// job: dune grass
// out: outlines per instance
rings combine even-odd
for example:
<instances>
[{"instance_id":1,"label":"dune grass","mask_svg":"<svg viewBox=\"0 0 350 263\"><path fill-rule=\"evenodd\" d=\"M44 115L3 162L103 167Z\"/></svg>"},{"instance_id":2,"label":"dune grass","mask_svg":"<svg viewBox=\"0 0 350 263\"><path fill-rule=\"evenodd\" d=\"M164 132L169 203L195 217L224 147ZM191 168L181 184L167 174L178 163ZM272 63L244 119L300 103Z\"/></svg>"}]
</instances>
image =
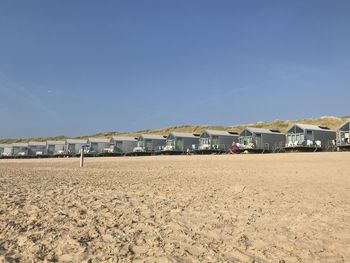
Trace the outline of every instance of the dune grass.
<instances>
[{"instance_id":1,"label":"dune grass","mask_svg":"<svg viewBox=\"0 0 350 263\"><path fill-rule=\"evenodd\" d=\"M141 130L133 132L119 132L115 131L111 132L99 133L91 135L79 136L74 138L79 138L83 139L91 137L108 138L119 135L122 136L126 136L137 137L141 134L153 134L168 135L171 131L196 133L200 134L206 129L223 130L237 132L243 131L242 130L247 127L253 127L273 129L277 129L282 132L286 132L289 127L296 123L319 125L326 126L334 130L337 130L341 124L345 122L350 120L350 115L340 117L328 116L324 116L317 118L306 119L292 120L276 120L268 122L259 122L247 124L243 124L230 126L223 126L217 125L213 126L203 125L188 125L172 126L159 129L147 130ZM8 143L21 142L36 141L59 140L63 140L70 137L62 135L51 137L21 138L14 138L0 139L0 143Z\"/></svg>"}]
</instances>

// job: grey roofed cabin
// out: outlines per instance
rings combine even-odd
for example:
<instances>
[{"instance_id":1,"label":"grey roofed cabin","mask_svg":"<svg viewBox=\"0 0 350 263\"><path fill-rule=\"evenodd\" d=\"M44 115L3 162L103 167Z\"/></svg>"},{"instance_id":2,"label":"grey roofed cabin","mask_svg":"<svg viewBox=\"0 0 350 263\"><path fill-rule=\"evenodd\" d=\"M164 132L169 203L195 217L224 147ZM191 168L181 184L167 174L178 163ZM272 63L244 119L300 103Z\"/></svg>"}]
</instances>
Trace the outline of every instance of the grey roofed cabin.
<instances>
[{"instance_id":1,"label":"grey roofed cabin","mask_svg":"<svg viewBox=\"0 0 350 263\"><path fill-rule=\"evenodd\" d=\"M30 141L28 144L28 155L33 156L46 155L47 151L47 143L45 142Z\"/></svg>"},{"instance_id":2,"label":"grey roofed cabin","mask_svg":"<svg viewBox=\"0 0 350 263\"><path fill-rule=\"evenodd\" d=\"M28 154L28 143L14 143L12 144L13 148L13 156L27 156Z\"/></svg>"},{"instance_id":3,"label":"grey roofed cabin","mask_svg":"<svg viewBox=\"0 0 350 263\"><path fill-rule=\"evenodd\" d=\"M114 152L119 153L125 154L133 152L134 149L137 145L137 139L133 137L121 136L113 136L111 140L111 141L114 146Z\"/></svg>"},{"instance_id":4,"label":"grey roofed cabin","mask_svg":"<svg viewBox=\"0 0 350 263\"><path fill-rule=\"evenodd\" d=\"M199 141L199 150L229 150L231 147L233 143L237 143L239 140L239 134L235 132L231 132L218 130L205 130L201 135Z\"/></svg>"},{"instance_id":5,"label":"grey roofed cabin","mask_svg":"<svg viewBox=\"0 0 350 263\"><path fill-rule=\"evenodd\" d=\"M67 154L73 155L77 155L79 154L81 150L83 145L87 145L87 140L83 139L67 139L66 142L66 148L65 150Z\"/></svg>"},{"instance_id":6,"label":"grey roofed cabin","mask_svg":"<svg viewBox=\"0 0 350 263\"><path fill-rule=\"evenodd\" d=\"M12 144L0 144L0 156L12 156L13 154L13 148Z\"/></svg>"},{"instance_id":7,"label":"grey roofed cabin","mask_svg":"<svg viewBox=\"0 0 350 263\"><path fill-rule=\"evenodd\" d=\"M248 127L243 130L240 134L239 139L240 148L245 149L251 149L265 151L273 152L280 149L284 147L286 139L285 134L281 133L279 130L271 129L260 128Z\"/></svg>"},{"instance_id":8,"label":"grey roofed cabin","mask_svg":"<svg viewBox=\"0 0 350 263\"><path fill-rule=\"evenodd\" d=\"M165 137L161 135L147 134L143 134L139 136L138 140L137 145L134 149L133 152L149 152L147 153L157 152L161 151L165 145L166 141L166 137Z\"/></svg>"},{"instance_id":9,"label":"grey roofed cabin","mask_svg":"<svg viewBox=\"0 0 350 263\"><path fill-rule=\"evenodd\" d=\"M343 146L348 145L350 145L350 121L348 121L340 126L339 131L339 145Z\"/></svg>"},{"instance_id":10,"label":"grey roofed cabin","mask_svg":"<svg viewBox=\"0 0 350 263\"><path fill-rule=\"evenodd\" d=\"M166 144L164 148L164 151L185 152L188 150L194 150L198 147L199 141L199 135L191 134L193 133L176 132L172 132L167 136L166 140Z\"/></svg>"},{"instance_id":11,"label":"grey roofed cabin","mask_svg":"<svg viewBox=\"0 0 350 263\"><path fill-rule=\"evenodd\" d=\"M336 131L331 130L327 127L314 125L302 124L295 124L286 132L286 147L295 147L302 146L315 147L325 149L331 145L336 139Z\"/></svg>"},{"instance_id":12,"label":"grey roofed cabin","mask_svg":"<svg viewBox=\"0 0 350 263\"><path fill-rule=\"evenodd\" d=\"M100 154L106 152L107 152L111 145L111 139L101 138L89 138L88 141L89 146L88 153L93 154Z\"/></svg>"},{"instance_id":13,"label":"grey roofed cabin","mask_svg":"<svg viewBox=\"0 0 350 263\"><path fill-rule=\"evenodd\" d=\"M65 152L65 148L66 142L64 141L54 141L50 140L52 141L47 141L47 154L50 155L63 155Z\"/></svg>"}]
</instances>

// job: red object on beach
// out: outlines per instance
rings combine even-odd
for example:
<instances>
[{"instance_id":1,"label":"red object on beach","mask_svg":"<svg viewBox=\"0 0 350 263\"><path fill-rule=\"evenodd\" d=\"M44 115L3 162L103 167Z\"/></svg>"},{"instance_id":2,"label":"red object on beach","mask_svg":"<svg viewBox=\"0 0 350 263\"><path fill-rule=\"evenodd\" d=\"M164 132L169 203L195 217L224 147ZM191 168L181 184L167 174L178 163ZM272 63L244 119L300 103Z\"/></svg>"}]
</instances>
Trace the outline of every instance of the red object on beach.
<instances>
[{"instance_id":1,"label":"red object on beach","mask_svg":"<svg viewBox=\"0 0 350 263\"><path fill-rule=\"evenodd\" d=\"M232 150L236 150L240 148L236 145L232 145L231 148Z\"/></svg>"}]
</instances>

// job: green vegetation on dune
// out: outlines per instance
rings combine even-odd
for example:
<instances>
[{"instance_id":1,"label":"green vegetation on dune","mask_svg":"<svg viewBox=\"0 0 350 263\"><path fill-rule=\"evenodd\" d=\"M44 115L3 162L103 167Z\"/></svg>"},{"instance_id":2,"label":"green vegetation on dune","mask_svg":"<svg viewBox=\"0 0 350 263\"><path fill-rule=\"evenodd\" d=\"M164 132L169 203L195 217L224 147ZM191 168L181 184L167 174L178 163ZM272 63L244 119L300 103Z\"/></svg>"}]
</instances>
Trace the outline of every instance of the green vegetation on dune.
<instances>
[{"instance_id":1,"label":"green vegetation on dune","mask_svg":"<svg viewBox=\"0 0 350 263\"><path fill-rule=\"evenodd\" d=\"M110 138L117 135L124 136L138 137L141 134L157 134L166 135L173 131L181 132L202 133L205 129L224 130L238 132L242 130L247 127L253 127L273 129L278 129L282 132L286 132L289 127L295 123L299 123L326 126L334 130L337 130L341 124L345 122L350 120L350 115L340 117L326 116L318 118L307 119L293 120L276 120L268 122L260 122L248 124L235 125L231 126L219 126L197 125L189 125L173 126L160 129L148 130L143 130L132 132L114 132L98 133L93 135L74 137L77 138L87 138L91 137ZM63 140L69 137L61 135L62 136L48 137L27 138L15 139L1 139L0 143L8 143L21 142L36 141L59 140Z\"/></svg>"},{"instance_id":2,"label":"green vegetation on dune","mask_svg":"<svg viewBox=\"0 0 350 263\"><path fill-rule=\"evenodd\" d=\"M11 143L18 143L23 142L36 141L40 142L50 140L58 141L67 139L68 137L61 135L57 136L51 137L43 137L25 138L19 138L15 139L11 138L4 139L0 139L0 143L4 144Z\"/></svg>"}]
</instances>

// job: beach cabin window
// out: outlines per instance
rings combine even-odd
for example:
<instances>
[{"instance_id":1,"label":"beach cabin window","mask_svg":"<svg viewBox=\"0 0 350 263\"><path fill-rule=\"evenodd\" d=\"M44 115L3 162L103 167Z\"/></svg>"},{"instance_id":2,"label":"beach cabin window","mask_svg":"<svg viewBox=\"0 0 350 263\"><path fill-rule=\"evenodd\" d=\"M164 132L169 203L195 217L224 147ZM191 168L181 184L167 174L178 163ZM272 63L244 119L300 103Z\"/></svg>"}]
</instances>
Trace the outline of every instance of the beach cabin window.
<instances>
[{"instance_id":1,"label":"beach cabin window","mask_svg":"<svg viewBox=\"0 0 350 263\"><path fill-rule=\"evenodd\" d=\"M209 138L201 138L200 140L200 144L203 145L208 145L209 143Z\"/></svg>"},{"instance_id":2,"label":"beach cabin window","mask_svg":"<svg viewBox=\"0 0 350 263\"><path fill-rule=\"evenodd\" d=\"M22 153L26 154L27 152L27 148L25 147L16 147L18 148L14 148L14 151L16 155L20 153Z\"/></svg>"},{"instance_id":3,"label":"beach cabin window","mask_svg":"<svg viewBox=\"0 0 350 263\"><path fill-rule=\"evenodd\" d=\"M98 143L91 143L90 150L91 151L98 151Z\"/></svg>"},{"instance_id":4,"label":"beach cabin window","mask_svg":"<svg viewBox=\"0 0 350 263\"><path fill-rule=\"evenodd\" d=\"M44 146L34 146L32 149L33 152L35 153L42 152L43 153L44 152L46 147Z\"/></svg>"},{"instance_id":5,"label":"beach cabin window","mask_svg":"<svg viewBox=\"0 0 350 263\"><path fill-rule=\"evenodd\" d=\"M68 146L68 150L70 153L74 153L75 151L75 145L73 144L69 144Z\"/></svg>"},{"instance_id":6,"label":"beach cabin window","mask_svg":"<svg viewBox=\"0 0 350 263\"><path fill-rule=\"evenodd\" d=\"M55 151L55 145L49 145L48 148L48 152L49 154L53 154Z\"/></svg>"},{"instance_id":7,"label":"beach cabin window","mask_svg":"<svg viewBox=\"0 0 350 263\"><path fill-rule=\"evenodd\" d=\"M239 138L240 144L247 146L250 142L251 138L247 137L241 137Z\"/></svg>"},{"instance_id":8,"label":"beach cabin window","mask_svg":"<svg viewBox=\"0 0 350 263\"><path fill-rule=\"evenodd\" d=\"M3 154L10 155L12 154L12 149L10 148L4 148L3 153Z\"/></svg>"},{"instance_id":9,"label":"beach cabin window","mask_svg":"<svg viewBox=\"0 0 350 263\"><path fill-rule=\"evenodd\" d=\"M345 144L349 144L349 133L347 132L348 133L344 133L344 137L343 140Z\"/></svg>"},{"instance_id":10,"label":"beach cabin window","mask_svg":"<svg viewBox=\"0 0 350 263\"><path fill-rule=\"evenodd\" d=\"M58 153L58 151L64 151L64 146L62 143L61 145L57 145L56 144L55 149Z\"/></svg>"},{"instance_id":11,"label":"beach cabin window","mask_svg":"<svg viewBox=\"0 0 350 263\"><path fill-rule=\"evenodd\" d=\"M166 145L169 146L173 146L174 144L174 140L169 140L169 138L166 142Z\"/></svg>"},{"instance_id":12,"label":"beach cabin window","mask_svg":"<svg viewBox=\"0 0 350 263\"><path fill-rule=\"evenodd\" d=\"M144 148L145 144L144 141L138 141L137 143L137 147Z\"/></svg>"},{"instance_id":13,"label":"beach cabin window","mask_svg":"<svg viewBox=\"0 0 350 263\"><path fill-rule=\"evenodd\" d=\"M219 143L219 137L217 136L212 136L212 145L218 145Z\"/></svg>"}]
</instances>

